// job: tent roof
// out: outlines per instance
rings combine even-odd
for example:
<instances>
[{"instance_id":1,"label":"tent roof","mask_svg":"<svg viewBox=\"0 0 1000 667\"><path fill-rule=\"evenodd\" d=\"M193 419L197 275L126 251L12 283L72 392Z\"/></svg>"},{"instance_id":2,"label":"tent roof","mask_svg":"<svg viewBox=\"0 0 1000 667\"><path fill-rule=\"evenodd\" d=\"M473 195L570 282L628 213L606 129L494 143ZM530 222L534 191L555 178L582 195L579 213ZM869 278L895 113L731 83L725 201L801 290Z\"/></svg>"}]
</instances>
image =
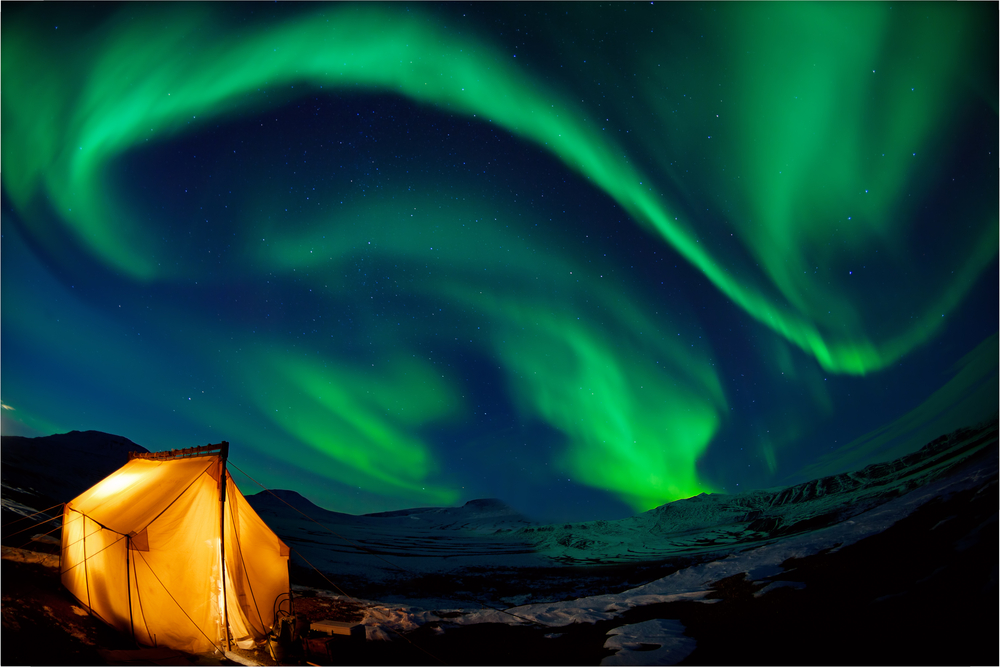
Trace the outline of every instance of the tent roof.
<instances>
[{"instance_id":1,"label":"tent roof","mask_svg":"<svg viewBox=\"0 0 1000 667\"><path fill-rule=\"evenodd\" d=\"M120 534L139 533L151 523L165 510L196 480L203 474L209 474L218 479L220 455L215 455L163 460L132 459L121 468L70 502L69 507L82 513L109 529Z\"/></svg>"}]
</instances>

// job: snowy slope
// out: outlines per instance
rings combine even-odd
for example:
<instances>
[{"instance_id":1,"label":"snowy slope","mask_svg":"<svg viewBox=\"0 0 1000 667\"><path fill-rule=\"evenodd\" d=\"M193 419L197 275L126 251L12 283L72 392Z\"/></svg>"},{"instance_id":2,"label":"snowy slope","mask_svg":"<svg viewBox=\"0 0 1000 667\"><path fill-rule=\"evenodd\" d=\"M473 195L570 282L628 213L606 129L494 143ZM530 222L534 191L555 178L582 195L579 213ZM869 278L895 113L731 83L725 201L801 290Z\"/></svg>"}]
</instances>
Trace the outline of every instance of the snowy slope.
<instances>
[{"instance_id":1,"label":"snowy slope","mask_svg":"<svg viewBox=\"0 0 1000 667\"><path fill-rule=\"evenodd\" d=\"M513 533L511 538L533 544L539 552L554 560L566 563L604 563L648 560L671 555L692 555L718 551L826 528L855 517L953 472L985 449L997 445L996 424L959 430L939 438L918 451L890 462L870 465L859 471L827 477L778 490L745 492L738 494L705 494L667 504L639 515L616 521L600 521L564 526L527 527Z\"/></svg>"},{"instance_id":2,"label":"snowy slope","mask_svg":"<svg viewBox=\"0 0 1000 667\"><path fill-rule=\"evenodd\" d=\"M733 517L733 525L749 525L762 516L745 516L750 512L771 512L764 517L790 529L737 544L639 586L624 586L611 593L567 595L560 599L536 600L528 583L525 603L497 608L479 608L456 599L451 606L436 600L412 600L407 604L365 603L365 622L371 639L385 638L428 624L441 630L481 624L541 625L558 634L560 629L575 624L610 623L606 648L617 651L601 664L674 664L690 654L696 646L679 621L659 618L635 624L614 622L632 609L679 601L719 602L707 597L718 582L742 575L758 586L755 598L779 587L804 588L792 563L817 554L831 554L881 533L923 507L945 503L954 498L990 499L996 497L998 468L996 423L986 427L959 432L902 461L849 475L853 488L845 489L846 483L820 480L774 493L750 493L728 499L705 496L682 502L671 519L684 535L714 535L719 531L706 517ZM632 539L639 542L637 525L656 526L664 507L632 519L595 525L606 539L598 542L613 559L618 551L608 546ZM969 540L989 540L988 533L997 529L995 515L953 546L956 552L967 548ZM831 510L838 496L848 519L834 520ZM580 568L566 565L566 593L573 589L571 582ZM939 567L915 584L933 577Z\"/></svg>"},{"instance_id":3,"label":"snowy slope","mask_svg":"<svg viewBox=\"0 0 1000 667\"><path fill-rule=\"evenodd\" d=\"M371 593L373 585L386 584L385 590L398 589L401 580L479 568L492 571L496 568L537 568L547 564L547 559L535 553L534 546L510 535L531 523L507 505L497 500L475 500L457 508L421 508L358 516L327 511L317 507L295 492L280 490L247 496L248 501L258 513L292 549L292 563L310 570L314 567L324 572L340 587Z\"/></svg>"},{"instance_id":4,"label":"snowy slope","mask_svg":"<svg viewBox=\"0 0 1000 667\"><path fill-rule=\"evenodd\" d=\"M456 508L420 508L370 514L364 516L378 519L386 526L392 521L401 526L414 526L410 521L417 521L419 526L437 529L462 530L485 534L492 533L503 530L512 530L534 525L531 521L503 502L497 499L476 499Z\"/></svg>"},{"instance_id":5,"label":"snowy slope","mask_svg":"<svg viewBox=\"0 0 1000 667\"><path fill-rule=\"evenodd\" d=\"M693 558L697 560L835 526L903 496L953 472L998 441L995 423L941 437L918 451L891 462L871 465L859 471L820 479L778 490L746 492L732 495L708 494L674 502L623 520L537 526L498 500L471 501L459 508L423 508L356 516L323 511L291 491L276 491L319 522L313 522L263 491L247 498L272 527L316 567L346 577L397 578L408 573L430 572L455 573L466 567L548 567L620 564Z\"/></svg>"},{"instance_id":6,"label":"snowy slope","mask_svg":"<svg viewBox=\"0 0 1000 667\"><path fill-rule=\"evenodd\" d=\"M729 495L704 495L668 504L624 520L535 526L499 501L473 501L460 508L421 508L359 517L315 510L306 512L323 524L315 523L264 493L249 497L252 504L293 549L292 562L301 567L299 576L318 588L342 590L352 596L382 601L368 605L368 625L381 637L386 627L402 631L427 623L467 624L536 622L551 626L612 619L637 606L681 600L701 600L708 592L710 583L742 572L773 587L797 584L768 578L782 574L781 562L849 545L882 531L929 500L996 476L997 426L993 423L941 437L917 452L894 461L781 489ZM296 506L304 509L309 502L294 493ZM313 566L327 578L307 578Z\"/></svg>"}]
</instances>

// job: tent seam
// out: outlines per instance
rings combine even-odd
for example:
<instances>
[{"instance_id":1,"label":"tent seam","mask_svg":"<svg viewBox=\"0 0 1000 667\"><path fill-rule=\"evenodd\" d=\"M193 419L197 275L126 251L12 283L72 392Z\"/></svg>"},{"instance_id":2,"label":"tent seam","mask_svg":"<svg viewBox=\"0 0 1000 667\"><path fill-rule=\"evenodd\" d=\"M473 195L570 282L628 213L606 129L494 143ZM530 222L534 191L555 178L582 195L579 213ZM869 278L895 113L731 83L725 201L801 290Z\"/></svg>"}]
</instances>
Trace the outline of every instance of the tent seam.
<instances>
[{"instance_id":1,"label":"tent seam","mask_svg":"<svg viewBox=\"0 0 1000 667\"><path fill-rule=\"evenodd\" d=\"M153 642L153 646L156 646L153 634L150 632L142 604L140 596L138 575L136 567L136 561L134 557L132 560L132 567L136 584L136 598L138 603L139 609L147 635L147 638Z\"/></svg>"}]
</instances>

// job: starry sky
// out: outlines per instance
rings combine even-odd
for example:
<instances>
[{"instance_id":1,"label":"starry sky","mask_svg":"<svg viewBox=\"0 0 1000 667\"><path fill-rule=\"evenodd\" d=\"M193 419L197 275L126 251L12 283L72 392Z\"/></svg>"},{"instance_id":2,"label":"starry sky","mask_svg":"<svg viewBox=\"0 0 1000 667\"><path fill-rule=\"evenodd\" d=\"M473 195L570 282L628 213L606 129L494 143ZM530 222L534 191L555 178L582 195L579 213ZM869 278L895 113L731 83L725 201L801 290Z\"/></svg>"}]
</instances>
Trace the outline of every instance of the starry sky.
<instances>
[{"instance_id":1,"label":"starry sky","mask_svg":"<svg viewBox=\"0 0 1000 667\"><path fill-rule=\"evenodd\" d=\"M32 435L92 429L123 435L153 450L231 441L233 463L271 488L293 488L331 510L359 513L499 497L532 517L553 520L615 519L690 495L781 486L899 456L950 430L997 412L998 81L996 4L643 3L143 4L4 4L2 19L2 433ZM258 488L234 473L246 493Z\"/></svg>"}]
</instances>

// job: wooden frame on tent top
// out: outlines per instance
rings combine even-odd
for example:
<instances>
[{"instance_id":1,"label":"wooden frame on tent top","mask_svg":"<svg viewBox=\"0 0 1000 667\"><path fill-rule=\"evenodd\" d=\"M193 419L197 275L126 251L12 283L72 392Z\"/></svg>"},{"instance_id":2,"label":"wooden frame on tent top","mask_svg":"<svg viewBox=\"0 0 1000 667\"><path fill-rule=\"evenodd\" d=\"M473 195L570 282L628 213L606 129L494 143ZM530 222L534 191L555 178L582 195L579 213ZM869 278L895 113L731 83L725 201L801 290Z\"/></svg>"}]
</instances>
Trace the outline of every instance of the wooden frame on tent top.
<instances>
[{"instance_id":1,"label":"wooden frame on tent top","mask_svg":"<svg viewBox=\"0 0 1000 667\"><path fill-rule=\"evenodd\" d=\"M228 459L229 441L222 441L221 443L189 448L171 450L159 452L129 452L129 460L136 459L164 460L184 458L209 455L221 455L224 461Z\"/></svg>"}]
</instances>

